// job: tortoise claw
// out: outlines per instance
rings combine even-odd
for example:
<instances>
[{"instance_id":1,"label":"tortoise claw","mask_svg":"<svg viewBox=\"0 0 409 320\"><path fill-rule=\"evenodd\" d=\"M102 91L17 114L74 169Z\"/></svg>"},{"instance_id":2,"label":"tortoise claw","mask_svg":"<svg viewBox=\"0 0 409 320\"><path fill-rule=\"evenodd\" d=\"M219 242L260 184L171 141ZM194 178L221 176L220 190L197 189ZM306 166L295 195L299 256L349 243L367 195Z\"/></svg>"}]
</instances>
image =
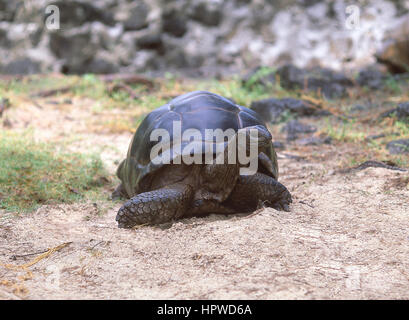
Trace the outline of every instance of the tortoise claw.
<instances>
[{"instance_id":1,"label":"tortoise claw","mask_svg":"<svg viewBox=\"0 0 409 320\"><path fill-rule=\"evenodd\" d=\"M132 217L132 213L124 207L121 207L118 212L115 220L118 222L118 227L121 228L129 228L133 227L136 223Z\"/></svg>"},{"instance_id":2,"label":"tortoise claw","mask_svg":"<svg viewBox=\"0 0 409 320\"><path fill-rule=\"evenodd\" d=\"M281 194L278 200L277 200L273 203L272 207L277 210L282 211L290 212L290 203L292 203L292 197L290 193L286 188Z\"/></svg>"}]
</instances>

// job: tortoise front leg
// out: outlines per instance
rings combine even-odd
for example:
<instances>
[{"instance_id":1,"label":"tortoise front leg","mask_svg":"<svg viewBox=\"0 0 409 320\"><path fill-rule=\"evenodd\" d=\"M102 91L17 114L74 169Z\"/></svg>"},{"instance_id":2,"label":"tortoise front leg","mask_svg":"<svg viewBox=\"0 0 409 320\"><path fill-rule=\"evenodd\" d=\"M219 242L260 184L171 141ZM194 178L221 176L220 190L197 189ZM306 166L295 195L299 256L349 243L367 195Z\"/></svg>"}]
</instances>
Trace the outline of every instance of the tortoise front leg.
<instances>
[{"instance_id":1,"label":"tortoise front leg","mask_svg":"<svg viewBox=\"0 0 409 320\"><path fill-rule=\"evenodd\" d=\"M139 194L127 201L119 210L116 217L116 221L118 221L118 227L123 228L130 228L136 225L143 224L154 224L167 222L175 218L178 218L184 215L192 199L193 191L189 185L183 184L175 184L168 187L152 191Z\"/></svg>"},{"instance_id":2,"label":"tortoise front leg","mask_svg":"<svg viewBox=\"0 0 409 320\"><path fill-rule=\"evenodd\" d=\"M253 175L240 176L235 187L227 201L224 204L237 210L242 212L256 210L260 201L270 207L280 210L289 211L289 205L292 201L291 195L286 187L271 177L261 173L257 173Z\"/></svg>"}]
</instances>

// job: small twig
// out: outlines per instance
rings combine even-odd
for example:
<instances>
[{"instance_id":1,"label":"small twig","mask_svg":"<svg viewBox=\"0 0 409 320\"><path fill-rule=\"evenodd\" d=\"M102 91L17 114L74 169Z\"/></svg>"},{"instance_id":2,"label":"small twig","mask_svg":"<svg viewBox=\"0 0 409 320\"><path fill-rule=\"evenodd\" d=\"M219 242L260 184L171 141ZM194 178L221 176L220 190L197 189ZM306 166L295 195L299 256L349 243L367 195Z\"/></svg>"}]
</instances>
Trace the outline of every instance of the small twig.
<instances>
[{"instance_id":1,"label":"small twig","mask_svg":"<svg viewBox=\"0 0 409 320\"><path fill-rule=\"evenodd\" d=\"M31 253L20 255L12 255L11 258L13 260L17 260L17 258L21 258L30 256L44 253L48 251L48 249L40 251L32 253Z\"/></svg>"},{"instance_id":2,"label":"small twig","mask_svg":"<svg viewBox=\"0 0 409 320\"><path fill-rule=\"evenodd\" d=\"M154 81L146 77L138 75L132 74L107 74L105 75L100 75L98 78L102 81L109 83L107 82L119 81L126 84L131 84L138 83L143 84L149 87L149 88L153 88L154 86Z\"/></svg>"},{"instance_id":3,"label":"small twig","mask_svg":"<svg viewBox=\"0 0 409 320\"><path fill-rule=\"evenodd\" d=\"M37 101L33 100L31 100L34 105L35 106L40 109L44 109L43 108Z\"/></svg>"},{"instance_id":4,"label":"small twig","mask_svg":"<svg viewBox=\"0 0 409 320\"><path fill-rule=\"evenodd\" d=\"M0 264L1 265L8 269L19 270L25 270L30 267L42 260L48 257L55 252L56 252L67 246L73 242L68 242L60 245L56 247L50 249L46 251L31 261L27 263L22 265L4 264Z\"/></svg>"},{"instance_id":5,"label":"small twig","mask_svg":"<svg viewBox=\"0 0 409 320\"><path fill-rule=\"evenodd\" d=\"M133 99L138 99L139 97L131 87L126 84L121 83L117 83L108 88L108 91L111 93L118 90L123 90L127 92Z\"/></svg>"},{"instance_id":6,"label":"small twig","mask_svg":"<svg viewBox=\"0 0 409 320\"><path fill-rule=\"evenodd\" d=\"M70 85L64 87L53 89L41 91L30 95L30 97L47 97L62 93L65 93L70 91L76 86L74 85Z\"/></svg>"},{"instance_id":7,"label":"small twig","mask_svg":"<svg viewBox=\"0 0 409 320\"><path fill-rule=\"evenodd\" d=\"M98 76L98 79L106 83L110 83L115 81L122 82L119 84L115 84L111 90L120 89L124 89L135 99L139 98L132 89L131 87L127 86L127 84L131 84L138 83L142 84L152 89L154 86L154 81L148 78L139 75L129 74L109 74ZM66 93L74 89L79 83L77 83L63 87L41 91L30 95L30 97L48 97L53 96L57 94Z\"/></svg>"},{"instance_id":8,"label":"small twig","mask_svg":"<svg viewBox=\"0 0 409 320\"><path fill-rule=\"evenodd\" d=\"M308 203L301 200L300 202L299 200L299 203L304 204L312 208L316 208L314 206Z\"/></svg>"},{"instance_id":9,"label":"small twig","mask_svg":"<svg viewBox=\"0 0 409 320\"><path fill-rule=\"evenodd\" d=\"M375 161L369 160L371 161L366 161L355 167L343 169L339 170L340 173L350 173L350 172L363 170L370 167L375 167L382 168L404 172L408 171L407 170L393 165L390 165L384 162Z\"/></svg>"},{"instance_id":10,"label":"small twig","mask_svg":"<svg viewBox=\"0 0 409 320\"><path fill-rule=\"evenodd\" d=\"M20 267L27 268L37 263L41 260L60 250L72 243L73 242L66 242L68 243L64 243L56 247L50 249L46 252L42 254L30 262L27 263Z\"/></svg>"},{"instance_id":11,"label":"small twig","mask_svg":"<svg viewBox=\"0 0 409 320\"><path fill-rule=\"evenodd\" d=\"M98 80L99 79L104 82L109 83L116 81L122 82L113 85L110 91L121 89L127 91L133 99L137 99L138 95L133 91L131 87L126 84L140 83L150 88L154 88L154 83L151 79L144 77L132 74L108 74L98 76ZM63 93L69 92L79 84L77 83L68 86L52 89L41 91L30 95L30 97L48 97Z\"/></svg>"},{"instance_id":12,"label":"small twig","mask_svg":"<svg viewBox=\"0 0 409 320\"><path fill-rule=\"evenodd\" d=\"M96 247L102 243L106 241L103 240L99 242L89 249L92 251L95 247Z\"/></svg>"}]
</instances>

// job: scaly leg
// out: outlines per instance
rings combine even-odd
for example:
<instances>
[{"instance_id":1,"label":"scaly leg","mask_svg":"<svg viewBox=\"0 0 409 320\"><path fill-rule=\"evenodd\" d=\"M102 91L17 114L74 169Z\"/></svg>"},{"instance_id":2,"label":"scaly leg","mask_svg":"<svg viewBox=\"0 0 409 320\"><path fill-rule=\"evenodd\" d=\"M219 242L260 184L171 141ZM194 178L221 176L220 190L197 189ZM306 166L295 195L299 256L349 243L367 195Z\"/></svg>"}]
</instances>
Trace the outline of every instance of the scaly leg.
<instances>
[{"instance_id":1,"label":"scaly leg","mask_svg":"<svg viewBox=\"0 0 409 320\"><path fill-rule=\"evenodd\" d=\"M271 177L261 173L257 173L253 175L240 176L235 187L230 196L223 204L236 210L242 212L251 211L256 209L260 201L264 203L267 206L280 210L289 211L289 205L292 201L291 195L286 187Z\"/></svg>"},{"instance_id":2,"label":"scaly leg","mask_svg":"<svg viewBox=\"0 0 409 320\"><path fill-rule=\"evenodd\" d=\"M123 228L130 228L136 225L148 223L164 223L180 217L184 215L192 199L193 191L189 185L185 184L175 184L168 187L152 191L139 194L127 201L119 210L116 217L116 221L118 221L118 227Z\"/></svg>"}]
</instances>

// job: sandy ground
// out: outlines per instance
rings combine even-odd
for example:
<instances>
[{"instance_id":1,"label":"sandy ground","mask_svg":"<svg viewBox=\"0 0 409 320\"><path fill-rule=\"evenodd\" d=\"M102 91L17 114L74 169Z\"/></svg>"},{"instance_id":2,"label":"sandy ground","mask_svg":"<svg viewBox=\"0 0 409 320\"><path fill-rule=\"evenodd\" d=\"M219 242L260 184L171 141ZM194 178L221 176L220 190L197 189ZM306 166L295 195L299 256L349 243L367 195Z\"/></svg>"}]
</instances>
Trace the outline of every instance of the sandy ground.
<instances>
[{"instance_id":1,"label":"sandy ground","mask_svg":"<svg viewBox=\"0 0 409 320\"><path fill-rule=\"evenodd\" d=\"M279 160L280 180L293 194L294 202L289 213L276 211L268 208L249 215L211 216L186 219L160 226L144 226L134 230L117 229L114 219L120 203L103 202L45 206L32 213L18 216L13 213L0 213L0 299L93 299L97 298L144 299L409 299L409 173L379 168L371 168L343 173L333 165L342 154L338 147L330 146L309 148L310 153L324 152L323 161L295 160L281 156ZM8 113L14 130L24 127L24 114L36 129L39 139L77 134L80 138L69 145L75 150L99 150L109 170L115 170L115 162L124 156L130 139L130 134L87 133L86 119L90 116L80 103L74 102L73 109L65 110L53 105L28 113ZM45 118L46 114L61 119L57 127ZM45 250L56 247L56 250L41 255ZM48 112L51 107L56 114Z\"/></svg>"}]
</instances>

